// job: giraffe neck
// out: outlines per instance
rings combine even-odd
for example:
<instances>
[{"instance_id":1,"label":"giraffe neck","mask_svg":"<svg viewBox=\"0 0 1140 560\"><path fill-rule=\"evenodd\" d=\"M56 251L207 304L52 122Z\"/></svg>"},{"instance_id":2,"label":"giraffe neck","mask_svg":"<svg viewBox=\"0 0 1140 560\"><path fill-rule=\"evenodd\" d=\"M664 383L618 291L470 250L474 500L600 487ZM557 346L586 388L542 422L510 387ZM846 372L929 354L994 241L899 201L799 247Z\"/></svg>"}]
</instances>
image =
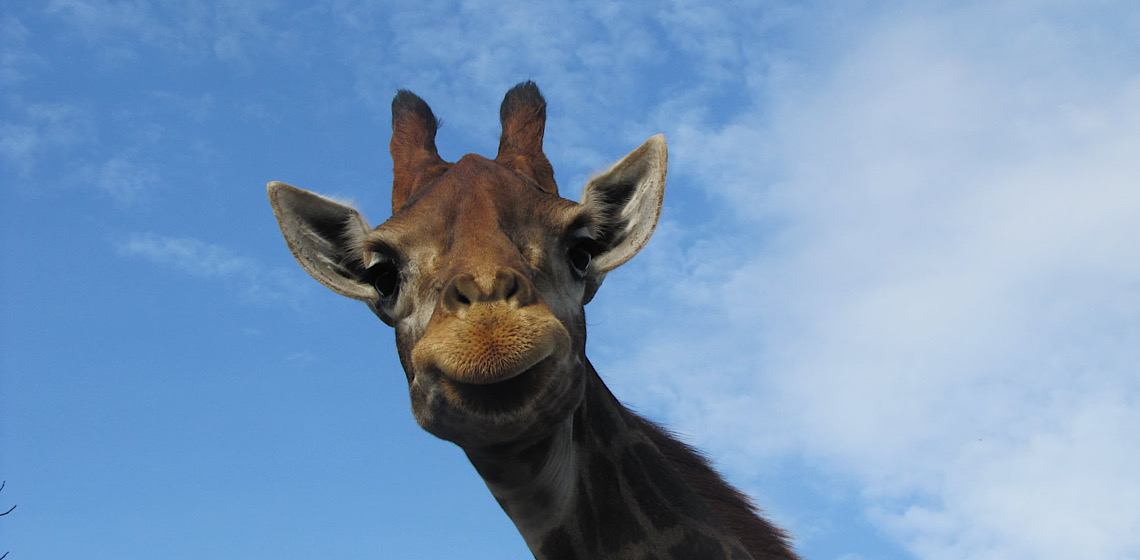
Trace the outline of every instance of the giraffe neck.
<instances>
[{"instance_id":1,"label":"giraffe neck","mask_svg":"<svg viewBox=\"0 0 1140 560\"><path fill-rule=\"evenodd\" d=\"M611 394L586 361L586 397L573 416L557 426L548 436L536 442L490 449L464 450L538 560L603 559L714 559L794 558L781 533L755 514L746 498L722 481L693 450L672 439L660 429L624 408ZM725 504L707 504L710 492L731 494L724 497L729 509L737 506L757 523L730 529L723 520ZM771 547L756 548L737 537L743 531L754 532L757 527L768 532ZM691 487L692 478L707 475L715 478L704 491Z\"/></svg>"}]
</instances>

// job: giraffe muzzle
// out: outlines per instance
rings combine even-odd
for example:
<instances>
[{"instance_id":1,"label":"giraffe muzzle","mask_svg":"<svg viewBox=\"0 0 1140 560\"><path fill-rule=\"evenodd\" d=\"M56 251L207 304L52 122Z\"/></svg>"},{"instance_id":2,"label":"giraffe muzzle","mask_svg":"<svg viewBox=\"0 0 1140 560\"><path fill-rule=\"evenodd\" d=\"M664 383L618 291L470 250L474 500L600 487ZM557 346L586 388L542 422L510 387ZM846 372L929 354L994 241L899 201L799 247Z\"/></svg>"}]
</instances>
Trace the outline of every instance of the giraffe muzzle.
<instances>
[{"instance_id":1,"label":"giraffe muzzle","mask_svg":"<svg viewBox=\"0 0 1140 560\"><path fill-rule=\"evenodd\" d=\"M544 303L518 307L502 301L471 304L461 313L438 313L431 319L422 338L415 344L412 354L413 366L417 372L434 369L450 380L468 385L489 385L504 382L529 371L541 362L552 358L556 361L569 353L571 343L570 334Z\"/></svg>"}]
</instances>

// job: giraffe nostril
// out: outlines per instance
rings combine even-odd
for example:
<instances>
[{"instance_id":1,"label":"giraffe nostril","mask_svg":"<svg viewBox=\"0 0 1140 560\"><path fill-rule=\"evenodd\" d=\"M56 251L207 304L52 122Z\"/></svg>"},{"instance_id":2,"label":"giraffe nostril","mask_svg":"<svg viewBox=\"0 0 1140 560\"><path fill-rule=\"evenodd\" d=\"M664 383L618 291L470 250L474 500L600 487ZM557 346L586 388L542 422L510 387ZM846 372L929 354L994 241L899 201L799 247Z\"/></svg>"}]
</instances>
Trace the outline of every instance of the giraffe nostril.
<instances>
[{"instance_id":1,"label":"giraffe nostril","mask_svg":"<svg viewBox=\"0 0 1140 560\"><path fill-rule=\"evenodd\" d=\"M508 302L515 306L525 306L535 302L534 291L528 279L515 270L502 268L493 275L487 274L480 276L470 273L462 273L455 276L450 280L444 289L441 303L445 309L455 312L480 303Z\"/></svg>"},{"instance_id":2,"label":"giraffe nostril","mask_svg":"<svg viewBox=\"0 0 1140 560\"><path fill-rule=\"evenodd\" d=\"M509 301L517 295L519 291L519 283L516 275L510 274L506 280L505 299Z\"/></svg>"},{"instance_id":3,"label":"giraffe nostril","mask_svg":"<svg viewBox=\"0 0 1140 560\"><path fill-rule=\"evenodd\" d=\"M458 311L462 309L470 307L473 303L482 299L480 290L472 275L467 273L457 275L451 279L444 289L442 303L445 308L451 311Z\"/></svg>"}]
</instances>

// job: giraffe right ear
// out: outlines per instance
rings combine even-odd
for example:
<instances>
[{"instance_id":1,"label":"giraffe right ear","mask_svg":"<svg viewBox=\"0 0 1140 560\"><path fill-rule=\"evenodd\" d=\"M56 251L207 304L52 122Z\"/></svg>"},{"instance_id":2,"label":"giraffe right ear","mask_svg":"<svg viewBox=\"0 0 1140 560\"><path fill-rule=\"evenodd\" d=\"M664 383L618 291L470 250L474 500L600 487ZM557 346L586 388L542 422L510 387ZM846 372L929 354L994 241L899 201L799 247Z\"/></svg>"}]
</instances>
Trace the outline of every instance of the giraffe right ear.
<instances>
[{"instance_id":1,"label":"giraffe right ear","mask_svg":"<svg viewBox=\"0 0 1140 560\"><path fill-rule=\"evenodd\" d=\"M588 270L585 302L589 301L607 273L628 261L645 246L656 227L662 208L667 164L667 146L663 135L657 134L605 172L591 179L583 190L581 204L589 208L599 221L598 241L602 248L593 258Z\"/></svg>"},{"instance_id":2,"label":"giraffe right ear","mask_svg":"<svg viewBox=\"0 0 1140 560\"><path fill-rule=\"evenodd\" d=\"M318 195L280 182L270 182L268 186L268 195L279 225L290 250L303 268L318 281L339 294L366 302L375 301L377 295L374 288L361 280L364 271L358 255L357 245L370 228L365 220L355 209Z\"/></svg>"}]
</instances>

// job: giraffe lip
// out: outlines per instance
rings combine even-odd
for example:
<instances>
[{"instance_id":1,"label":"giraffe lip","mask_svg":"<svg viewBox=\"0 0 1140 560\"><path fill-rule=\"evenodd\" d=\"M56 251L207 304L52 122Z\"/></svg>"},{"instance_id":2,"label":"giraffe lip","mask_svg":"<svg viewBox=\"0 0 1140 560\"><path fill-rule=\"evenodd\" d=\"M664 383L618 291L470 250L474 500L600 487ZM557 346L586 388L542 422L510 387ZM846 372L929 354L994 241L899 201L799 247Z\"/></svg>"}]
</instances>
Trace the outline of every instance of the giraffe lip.
<instances>
[{"instance_id":1,"label":"giraffe lip","mask_svg":"<svg viewBox=\"0 0 1140 560\"><path fill-rule=\"evenodd\" d=\"M517 365L505 371L494 372L489 370L473 369L462 371L448 371L439 367L441 374L452 382L468 385L481 385L488 386L506 382L531 372L551 356L551 350L545 348L546 352L534 353L524 365Z\"/></svg>"},{"instance_id":2,"label":"giraffe lip","mask_svg":"<svg viewBox=\"0 0 1140 560\"><path fill-rule=\"evenodd\" d=\"M570 345L570 335L561 322L553 315L545 304L536 304L516 309L506 309L499 305L481 305L461 314L435 314L427 324L424 334L414 343L411 353L411 366L418 371L434 370L443 378L468 385L496 385L526 374L553 356L562 356L568 352Z\"/></svg>"},{"instance_id":3,"label":"giraffe lip","mask_svg":"<svg viewBox=\"0 0 1140 560\"><path fill-rule=\"evenodd\" d=\"M442 387L444 396L455 405L478 412L499 412L516 408L523 405L541 390L549 365L553 362L552 357L548 356L529 367L507 376L499 377L495 381L474 383L456 379L440 372L438 380Z\"/></svg>"}]
</instances>

